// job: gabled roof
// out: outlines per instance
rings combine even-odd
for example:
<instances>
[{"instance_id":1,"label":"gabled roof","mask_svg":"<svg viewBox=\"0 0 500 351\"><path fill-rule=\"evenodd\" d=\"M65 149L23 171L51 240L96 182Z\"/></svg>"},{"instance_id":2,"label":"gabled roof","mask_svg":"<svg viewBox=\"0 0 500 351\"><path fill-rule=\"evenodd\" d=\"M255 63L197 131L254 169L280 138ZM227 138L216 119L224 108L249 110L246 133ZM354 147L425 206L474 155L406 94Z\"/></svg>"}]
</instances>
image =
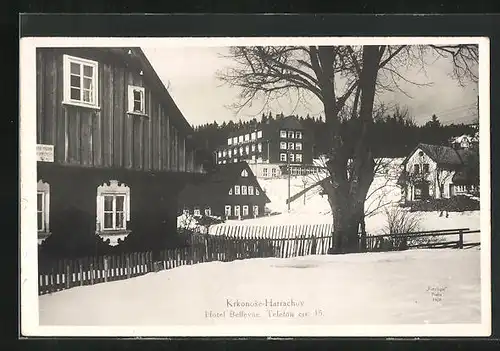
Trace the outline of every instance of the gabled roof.
<instances>
[{"instance_id":1,"label":"gabled roof","mask_svg":"<svg viewBox=\"0 0 500 351\"><path fill-rule=\"evenodd\" d=\"M414 154L416 150L420 149L430 158L440 166L445 167L449 167L453 168L463 166L463 162L457 150L449 146L439 145L433 145L429 144L419 143L411 153L407 157L403 162L402 165L405 165L408 161L410 157Z\"/></svg>"},{"instance_id":2,"label":"gabled roof","mask_svg":"<svg viewBox=\"0 0 500 351\"><path fill-rule=\"evenodd\" d=\"M181 201L191 203L198 202L198 199L214 197L227 196L229 190L238 180L241 176L241 174L245 169L248 173L248 177L255 179L256 185L259 188L261 196L265 196L265 202L269 204L270 200L264 192L252 171L246 162L238 162L234 163L230 163L217 165L214 172L210 173L205 180L199 183L187 185L181 192L179 197Z\"/></svg>"}]
</instances>

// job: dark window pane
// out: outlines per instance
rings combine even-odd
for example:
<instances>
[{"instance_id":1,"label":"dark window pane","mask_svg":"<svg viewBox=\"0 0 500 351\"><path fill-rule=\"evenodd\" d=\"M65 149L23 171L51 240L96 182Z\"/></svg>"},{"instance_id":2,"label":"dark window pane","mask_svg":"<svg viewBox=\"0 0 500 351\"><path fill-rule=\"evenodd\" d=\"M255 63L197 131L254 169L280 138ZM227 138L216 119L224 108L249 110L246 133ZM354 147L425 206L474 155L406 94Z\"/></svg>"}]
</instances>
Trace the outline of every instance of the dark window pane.
<instances>
[{"instance_id":1,"label":"dark window pane","mask_svg":"<svg viewBox=\"0 0 500 351\"><path fill-rule=\"evenodd\" d=\"M116 213L116 228L124 228L124 214L123 212L120 212Z\"/></svg>"},{"instance_id":2,"label":"dark window pane","mask_svg":"<svg viewBox=\"0 0 500 351\"><path fill-rule=\"evenodd\" d=\"M39 232L41 230L43 230L43 214L40 212L39 211L37 218L38 225L37 223L38 228Z\"/></svg>"},{"instance_id":3,"label":"dark window pane","mask_svg":"<svg viewBox=\"0 0 500 351\"><path fill-rule=\"evenodd\" d=\"M38 211L42 211L43 207L43 194L39 193L37 195L37 209Z\"/></svg>"},{"instance_id":4,"label":"dark window pane","mask_svg":"<svg viewBox=\"0 0 500 351\"><path fill-rule=\"evenodd\" d=\"M113 197L111 196L105 196L104 199L104 210L107 211L112 211L113 207L112 209Z\"/></svg>"},{"instance_id":5,"label":"dark window pane","mask_svg":"<svg viewBox=\"0 0 500 351\"><path fill-rule=\"evenodd\" d=\"M117 196L116 199L116 211L123 211L124 209L124 196Z\"/></svg>"},{"instance_id":6,"label":"dark window pane","mask_svg":"<svg viewBox=\"0 0 500 351\"><path fill-rule=\"evenodd\" d=\"M73 63L70 63L70 68L71 66L70 70L72 74L78 74L79 76L80 72L80 64L75 63L71 62Z\"/></svg>"},{"instance_id":7,"label":"dark window pane","mask_svg":"<svg viewBox=\"0 0 500 351\"><path fill-rule=\"evenodd\" d=\"M111 213L105 213L104 216L104 228L107 229L112 229L113 227L113 214Z\"/></svg>"},{"instance_id":8,"label":"dark window pane","mask_svg":"<svg viewBox=\"0 0 500 351\"><path fill-rule=\"evenodd\" d=\"M81 84L80 76L71 75L71 87L75 87L80 88Z\"/></svg>"},{"instance_id":9,"label":"dark window pane","mask_svg":"<svg viewBox=\"0 0 500 351\"><path fill-rule=\"evenodd\" d=\"M91 77L93 76L93 68L92 66L88 66L84 65L84 76Z\"/></svg>"},{"instance_id":10,"label":"dark window pane","mask_svg":"<svg viewBox=\"0 0 500 351\"><path fill-rule=\"evenodd\" d=\"M83 81L84 85L83 88L86 89L90 90L91 88L92 83L92 79L86 78L84 78Z\"/></svg>"},{"instance_id":11,"label":"dark window pane","mask_svg":"<svg viewBox=\"0 0 500 351\"><path fill-rule=\"evenodd\" d=\"M134 101L134 111L140 111L138 112L142 111L141 106L141 105L140 101Z\"/></svg>"},{"instance_id":12,"label":"dark window pane","mask_svg":"<svg viewBox=\"0 0 500 351\"><path fill-rule=\"evenodd\" d=\"M91 97L91 92L88 90L84 90L83 93L83 101L86 102L92 102Z\"/></svg>"},{"instance_id":13,"label":"dark window pane","mask_svg":"<svg viewBox=\"0 0 500 351\"><path fill-rule=\"evenodd\" d=\"M71 99L74 100L80 100L81 98L80 93L80 89L78 89L72 88L71 91Z\"/></svg>"},{"instance_id":14,"label":"dark window pane","mask_svg":"<svg viewBox=\"0 0 500 351\"><path fill-rule=\"evenodd\" d=\"M140 101L141 99L141 91L137 90L134 90L133 93L133 98L136 102L137 100Z\"/></svg>"}]
</instances>

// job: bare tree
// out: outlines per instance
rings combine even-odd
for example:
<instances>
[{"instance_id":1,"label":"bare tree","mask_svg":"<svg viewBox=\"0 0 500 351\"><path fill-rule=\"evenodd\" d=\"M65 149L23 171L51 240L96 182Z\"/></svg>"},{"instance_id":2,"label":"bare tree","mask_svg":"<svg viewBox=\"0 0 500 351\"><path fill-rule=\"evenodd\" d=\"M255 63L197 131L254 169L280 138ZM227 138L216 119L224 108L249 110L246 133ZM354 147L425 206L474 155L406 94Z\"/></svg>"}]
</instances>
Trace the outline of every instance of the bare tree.
<instances>
[{"instance_id":1,"label":"bare tree","mask_svg":"<svg viewBox=\"0 0 500 351\"><path fill-rule=\"evenodd\" d=\"M295 94L298 100L306 100L314 97L322 101L328 135L328 161L326 167L329 175L323 186L331 208L334 227L334 251L351 252L358 250L358 227L364 215L364 205L369 189L374 177L375 163L368 141L373 121L375 95L380 91L390 89L400 89L399 85L400 81L412 82L401 72L402 68L417 64L425 68L425 52L432 50L445 58L450 56L455 65L461 67L453 71L457 78L465 78L478 79L472 71L478 60L477 45L441 46L406 46L367 45L363 46L308 46L286 47L231 47L229 56L237 65L219 73L219 78L226 83L240 88L240 101L233 107L240 109L259 99L265 107L270 101ZM350 129L354 134L347 138L343 138L341 132L341 121L348 117Z\"/></svg>"}]
</instances>

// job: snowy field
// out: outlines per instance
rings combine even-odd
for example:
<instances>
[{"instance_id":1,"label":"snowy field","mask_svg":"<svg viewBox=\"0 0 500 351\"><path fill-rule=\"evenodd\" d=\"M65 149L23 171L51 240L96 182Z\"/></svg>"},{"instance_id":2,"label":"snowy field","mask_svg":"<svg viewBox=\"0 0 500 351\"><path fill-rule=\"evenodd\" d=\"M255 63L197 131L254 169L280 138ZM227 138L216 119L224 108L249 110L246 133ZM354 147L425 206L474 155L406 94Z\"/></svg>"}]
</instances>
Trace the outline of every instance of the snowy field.
<instances>
[{"instance_id":1,"label":"snowy field","mask_svg":"<svg viewBox=\"0 0 500 351\"><path fill-rule=\"evenodd\" d=\"M215 262L182 267L125 280L75 288L39 297L40 325L114 326L197 325L202 326L231 324L258 325L344 325L361 324L370 325L399 324L480 323L480 249L474 248L462 250L443 249L380 253L299 257L287 259L252 259L225 263ZM280 303L292 305L287 307L275 306ZM238 302L251 305L237 307Z\"/></svg>"}]
</instances>

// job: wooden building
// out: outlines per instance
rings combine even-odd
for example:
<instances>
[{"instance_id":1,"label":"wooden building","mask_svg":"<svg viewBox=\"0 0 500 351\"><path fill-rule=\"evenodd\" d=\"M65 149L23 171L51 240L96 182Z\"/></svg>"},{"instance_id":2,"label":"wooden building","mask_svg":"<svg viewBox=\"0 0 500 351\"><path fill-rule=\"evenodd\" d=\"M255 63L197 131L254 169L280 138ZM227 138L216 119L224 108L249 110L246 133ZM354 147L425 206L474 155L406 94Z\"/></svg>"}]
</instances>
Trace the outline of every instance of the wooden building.
<instances>
[{"instance_id":1,"label":"wooden building","mask_svg":"<svg viewBox=\"0 0 500 351\"><path fill-rule=\"evenodd\" d=\"M265 214L265 205L271 201L262 189L255 176L246 161L226 164L216 166L216 170L211 174L207 175L206 179L196 184L190 184L185 187L181 193L179 200L179 207L185 215L204 215L222 217L228 219L242 219L259 217Z\"/></svg>"},{"instance_id":2,"label":"wooden building","mask_svg":"<svg viewBox=\"0 0 500 351\"><path fill-rule=\"evenodd\" d=\"M177 198L179 190L189 181L204 172L196 159L194 142L191 138L193 130L174 102L160 79L140 48L39 48L36 53L37 83L37 144L38 222L39 242L51 237L69 235L74 231L94 233L108 244L116 245L135 232L145 235L161 235L176 229ZM77 217L78 225L71 223ZM136 241L147 242L144 237ZM156 233L161 228L162 234Z\"/></svg>"}]
</instances>

